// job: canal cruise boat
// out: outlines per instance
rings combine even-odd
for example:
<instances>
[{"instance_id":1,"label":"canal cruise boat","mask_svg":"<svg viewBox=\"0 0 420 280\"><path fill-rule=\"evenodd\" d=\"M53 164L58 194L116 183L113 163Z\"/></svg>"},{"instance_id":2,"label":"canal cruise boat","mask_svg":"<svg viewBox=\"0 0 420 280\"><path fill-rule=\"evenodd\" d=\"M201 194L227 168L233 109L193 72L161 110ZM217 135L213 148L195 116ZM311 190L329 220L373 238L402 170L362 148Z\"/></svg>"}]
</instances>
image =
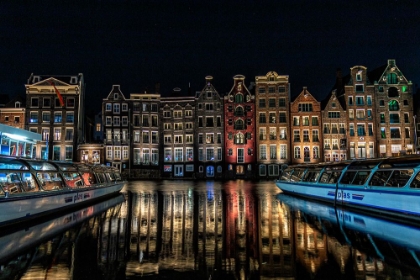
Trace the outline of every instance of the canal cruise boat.
<instances>
[{"instance_id":1,"label":"canal cruise boat","mask_svg":"<svg viewBox=\"0 0 420 280\"><path fill-rule=\"evenodd\" d=\"M79 206L119 193L122 189L126 182L122 180L119 170L115 168L102 165L95 165L78 163L46 161L3 156L0 156L0 227L18 223L23 221L32 219L52 213L57 211Z\"/></svg>"},{"instance_id":2,"label":"canal cruise boat","mask_svg":"<svg viewBox=\"0 0 420 280\"><path fill-rule=\"evenodd\" d=\"M420 220L420 156L414 155L405 157L347 161L341 162L288 166L282 173L279 179L274 183L285 193L333 203L337 205L348 206L401 218Z\"/></svg>"}]
</instances>

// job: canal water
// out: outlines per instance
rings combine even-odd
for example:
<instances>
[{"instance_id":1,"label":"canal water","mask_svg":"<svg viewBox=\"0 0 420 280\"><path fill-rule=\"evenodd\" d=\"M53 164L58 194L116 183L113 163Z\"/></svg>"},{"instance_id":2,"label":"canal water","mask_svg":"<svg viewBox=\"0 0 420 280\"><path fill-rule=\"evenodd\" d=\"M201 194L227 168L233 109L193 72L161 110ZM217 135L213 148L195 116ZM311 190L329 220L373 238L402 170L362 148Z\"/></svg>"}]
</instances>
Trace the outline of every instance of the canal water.
<instances>
[{"instance_id":1,"label":"canal water","mask_svg":"<svg viewBox=\"0 0 420 280\"><path fill-rule=\"evenodd\" d=\"M2 230L0 234L0 279L184 279L400 279L420 279L420 225L401 224L363 213L350 211L285 195L278 190L273 181L254 182L238 180L225 182L201 181L131 181L123 190L123 194L96 203L69 213L62 213L16 228Z\"/></svg>"}]
</instances>

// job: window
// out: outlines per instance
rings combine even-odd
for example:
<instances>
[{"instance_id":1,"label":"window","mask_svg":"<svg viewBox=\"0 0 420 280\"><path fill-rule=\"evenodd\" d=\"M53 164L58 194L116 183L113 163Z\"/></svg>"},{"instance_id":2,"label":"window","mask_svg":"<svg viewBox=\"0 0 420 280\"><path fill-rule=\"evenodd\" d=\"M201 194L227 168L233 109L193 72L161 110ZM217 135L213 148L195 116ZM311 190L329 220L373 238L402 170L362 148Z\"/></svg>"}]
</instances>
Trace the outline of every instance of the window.
<instances>
[{"instance_id":1,"label":"window","mask_svg":"<svg viewBox=\"0 0 420 280\"><path fill-rule=\"evenodd\" d=\"M389 111L398 111L399 109L399 102L396 100L391 100L391 102L390 100L388 104L389 108Z\"/></svg>"},{"instance_id":2,"label":"window","mask_svg":"<svg viewBox=\"0 0 420 280\"><path fill-rule=\"evenodd\" d=\"M286 107L286 99L284 98L279 98L279 107Z\"/></svg>"},{"instance_id":3,"label":"window","mask_svg":"<svg viewBox=\"0 0 420 280\"><path fill-rule=\"evenodd\" d=\"M356 81L362 81L362 71L358 71L356 74Z\"/></svg>"},{"instance_id":4,"label":"window","mask_svg":"<svg viewBox=\"0 0 420 280\"><path fill-rule=\"evenodd\" d=\"M70 161L72 161L73 157L73 147L71 146L66 146L66 149L65 160Z\"/></svg>"},{"instance_id":5,"label":"window","mask_svg":"<svg viewBox=\"0 0 420 280\"><path fill-rule=\"evenodd\" d=\"M244 144L245 142L244 134L242 133L237 133L235 136L234 143L237 144Z\"/></svg>"},{"instance_id":6,"label":"window","mask_svg":"<svg viewBox=\"0 0 420 280\"><path fill-rule=\"evenodd\" d=\"M119 159L117 160L121 159L121 147L119 146L114 146L114 159Z\"/></svg>"},{"instance_id":7,"label":"window","mask_svg":"<svg viewBox=\"0 0 420 280\"><path fill-rule=\"evenodd\" d=\"M175 135L174 138L175 141L173 142L176 144L182 144L183 142L183 136L181 135Z\"/></svg>"},{"instance_id":8,"label":"window","mask_svg":"<svg viewBox=\"0 0 420 280\"><path fill-rule=\"evenodd\" d=\"M147 115L142 115L142 126L147 127L149 127L149 116Z\"/></svg>"},{"instance_id":9,"label":"window","mask_svg":"<svg viewBox=\"0 0 420 280\"><path fill-rule=\"evenodd\" d=\"M206 151L206 160L209 161L214 161L214 148L207 148Z\"/></svg>"},{"instance_id":10,"label":"window","mask_svg":"<svg viewBox=\"0 0 420 280\"><path fill-rule=\"evenodd\" d=\"M358 136L365 136L366 134L365 129L365 125L363 124L357 124L357 130Z\"/></svg>"},{"instance_id":11,"label":"window","mask_svg":"<svg viewBox=\"0 0 420 280\"><path fill-rule=\"evenodd\" d=\"M171 112L169 111L164 111L164 118L171 118Z\"/></svg>"},{"instance_id":12,"label":"window","mask_svg":"<svg viewBox=\"0 0 420 280\"><path fill-rule=\"evenodd\" d=\"M278 88L278 92L281 93L287 92L286 91L286 90L285 86L279 86Z\"/></svg>"},{"instance_id":13,"label":"window","mask_svg":"<svg viewBox=\"0 0 420 280\"><path fill-rule=\"evenodd\" d=\"M353 98L354 97L350 96L348 98L348 105L353 105Z\"/></svg>"},{"instance_id":14,"label":"window","mask_svg":"<svg viewBox=\"0 0 420 280\"><path fill-rule=\"evenodd\" d=\"M66 128L66 132L65 139L66 141L70 141L73 140L73 134L74 136L73 131L73 129L69 128Z\"/></svg>"},{"instance_id":15,"label":"window","mask_svg":"<svg viewBox=\"0 0 420 280\"><path fill-rule=\"evenodd\" d=\"M194 161L193 150L193 148L186 148L186 160L189 161Z\"/></svg>"},{"instance_id":16,"label":"window","mask_svg":"<svg viewBox=\"0 0 420 280\"><path fill-rule=\"evenodd\" d=\"M293 125L295 126L299 126L299 122L300 118L298 117L293 117Z\"/></svg>"},{"instance_id":17,"label":"window","mask_svg":"<svg viewBox=\"0 0 420 280\"><path fill-rule=\"evenodd\" d=\"M373 136L373 124L369 123L368 126L368 132L369 136Z\"/></svg>"},{"instance_id":18,"label":"window","mask_svg":"<svg viewBox=\"0 0 420 280\"><path fill-rule=\"evenodd\" d=\"M62 113L60 112L54 112L54 123L61 123L62 121Z\"/></svg>"},{"instance_id":19,"label":"window","mask_svg":"<svg viewBox=\"0 0 420 280\"><path fill-rule=\"evenodd\" d=\"M213 144L214 142L214 134L212 133L207 133L206 136L206 143L209 144Z\"/></svg>"},{"instance_id":20,"label":"window","mask_svg":"<svg viewBox=\"0 0 420 280\"><path fill-rule=\"evenodd\" d=\"M54 133L53 137L54 141L61 141L61 128L54 128Z\"/></svg>"},{"instance_id":21,"label":"window","mask_svg":"<svg viewBox=\"0 0 420 280\"><path fill-rule=\"evenodd\" d=\"M182 118L183 114L182 116L182 111L174 111L174 118Z\"/></svg>"},{"instance_id":22,"label":"window","mask_svg":"<svg viewBox=\"0 0 420 280\"><path fill-rule=\"evenodd\" d=\"M386 139L386 131L385 127L381 127L381 139Z\"/></svg>"},{"instance_id":23,"label":"window","mask_svg":"<svg viewBox=\"0 0 420 280\"><path fill-rule=\"evenodd\" d=\"M124 103L122 105L122 111L128 111L128 104Z\"/></svg>"},{"instance_id":24,"label":"window","mask_svg":"<svg viewBox=\"0 0 420 280\"><path fill-rule=\"evenodd\" d=\"M315 142L319 142L319 131L317 130L312 130L312 141Z\"/></svg>"},{"instance_id":25,"label":"window","mask_svg":"<svg viewBox=\"0 0 420 280\"><path fill-rule=\"evenodd\" d=\"M301 112L311 112L313 111L312 104L313 103L302 103L298 104L298 111Z\"/></svg>"},{"instance_id":26,"label":"window","mask_svg":"<svg viewBox=\"0 0 420 280\"><path fill-rule=\"evenodd\" d=\"M314 126L318 126L319 125L318 118L319 117L312 117L312 125Z\"/></svg>"},{"instance_id":27,"label":"window","mask_svg":"<svg viewBox=\"0 0 420 280\"><path fill-rule=\"evenodd\" d=\"M266 145L260 145L260 160L266 160L267 158L267 149Z\"/></svg>"},{"instance_id":28,"label":"window","mask_svg":"<svg viewBox=\"0 0 420 280\"><path fill-rule=\"evenodd\" d=\"M259 99L259 107L261 108L265 108L266 106L266 102L265 104L266 100L264 99Z\"/></svg>"},{"instance_id":29,"label":"window","mask_svg":"<svg viewBox=\"0 0 420 280\"><path fill-rule=\"evenodd\" d=\"M269 107L271 108L276 107L276 100L274 98L270 98L269 101Z\"/></svg>"},{"instance_id":30,"label":"window","mask_svg":"<svg viewBox=\"0 0 420 280\"><path fill-rule=\"evenodd\" d=\"M276 145L270 145L270 159L277 159L277 152Z\"/></svg>"},{"instance_id":31,"label":"window","mask_svg":"<svg viewBox=\"0 0 420 280\"><path fill-rule=\"evenodd\" d=\"M123 126L127 126L128 124L128 117L127 116L123 116L122 119L122 124Z\"/></svg>"},{"instance_id":32,"label":"window","mask_svg":"<svg viewBox=\"0 0 420 280\"><path fill-rule=\"evenodd\" d=\"M206 127L214 127L214 118L212 117L206 117Z\"/></svg>"},{"instance_id":33,"label":"window","mask_svg":"<svg viewBox=\"0 0 420 280\"><path fill-rule=\"evenodd\" d=\"M31 100L31 107L39 107L39 99L35 97L32 97Z\"/></svg>"},{"instance_id":34,"label":"window","mask_svg":"<svg viewBox=\"0 0 420 280\"><path fill-rule=\"evenodd\" d=\"M30 123L38 123L38 113L36 112L30 112Z\"/></svg>"},{"instance_id":35,"label":"window","mask_svg":"<svg viewBox=\"0 0 420 280\"><path fill-rule=\"evenodd\" d=\"M356 111L356 115L357 119L364 119L365 117L365 112L362 108L361 110L359 109L357 110Z\"/></svg>"},{"instance_id":36,"label":"window","mask_svg":"<svg viewBox=\"0 0 420 280\"><path fill-rule=\"evenodd\" d=\"M175 148L174 154L175 160L175 162L179 162L183 161L183 149L181 148Z\"/></svg>"},{"instance_id":37,"label":"window","mask_svg":"<svg viewBox=\"0 0 420 280\"><path fill-rule=\"evenodd\" d=\"M164 148L164 161L167 162L172 161L172 150L170 148L166 148L165 150Z\"/></svg>"},{"instance_id":38,"label":"window","mask_svg":"<svg viewBox=\"0 0 420 280\"><path fill-rule=\"evenodd\" d=\"M114 116L113 119L113 125L115 126L119 126L120 124L120 117L118 117Z\"/></svg>"},{"instance_id":39,"label":"window","mask_svg":"<svg viewBox=\"0 0 420 280\"><path fill-rule=\"evenodd\" d=\"M262 123L266 123L266 117L265 113L260 113L259 118L259 122Z\"/></svg>"},{"instance_id":40,"label":"window","mask_svg":"<svg viewBox=\"0 0 420 280\"><path fill-rule=\"evenodd\" d=\"M280 127L280 140L285 140L287 139L286 128L284 127Z\"/></svg>"},{"instance_id":41,"label":"window","mask_svg":"<svg viewBox=\"0 0 420 280\"><path fill-rule=\"evenodd\" d=\"M152 127L157 127L158 125L158 116L156 115L151 115L152 121Z\"/></svg>"},{"instance_id":42,"label":"window","mask_svg":"<svg viewBox=\"0 0 420 280\"><path fill-rule=\"evenodd\" d=\"M358 92L364 92L364 85L356 85L355 87L355 91Z\"/></svg>"},{"instance_id":43,"label":"window","mask_svg":"<svg viewBox=\"0 0 420 280\"><path fill-rule=\"evenodd\" d=\"M165 135L164 138L164 144L168 144L172 143L171 139L171 135Z\"/></svg>"},{"instance_id":44,"label":"window","mask_svg":"<svg viewBox=\"0 0 420 280\"><path fill-rule=\"evenodd\" d=\"M205 105L205 109L208 111L213 111L214 110L214 106L213 103L206 103Z\"/></svg>"},{"instance_id":45,"label":"window","mask_svg":"<svg viewBox=\"0 0 420 280\"><path fill-rule=\"evenodd\" d=\"M398 84L398 82L397 75L394 73L389 73L387 76L387 83L390 84Z\"/></svg>"},{"instance_id":46,"label":"window","mask_svg":"<svg viewBox=\"0 0 420 280\"><path fill-rule=\"evenodd\" d=\"M67 101L67 107L74 107L75 105L75 99L73 98L67 98L66 103Z\"/></svg>"},{"instance_id":47,"label":"window","mask_svg":"<svg viewBox=\"0 0 420 280\"><path fill-rule=\"evenodd\" d=\"M260 140L266 140L266 128L260 128L259 131L259 136Z\"/></svg>"},{"instance_id":48,"label":"window","mask_svg":"<svg viewBox=\"0 0 420 280\"><path fill-rule=\"evenodd\" d=\"M303 130L303 141L306 142L310 142L309 134L309 130Z\"/></svg>"},{"instance_id":49,"label":"window","mask_svg":"<svg viewBox=\"0 0 420 280\"><path fill-rule=\"evenodd\" d=\"M287 119L286 121L286 113L282 112L280 112L279 115L279 123L286 123Z\"/></svg>"},{"instance_id":50,"label":"window","mask_svg":"<svg viewBox=\"0 0 420 280\"><path fill-rule=\"evenodd\" d=\"M360 105L358 106L363 105L364 105L364 97L360 96L356 96L356 105Z\"/></svg>"},{"instance_id":51,"label":"window","mask_svg":"<svg viewBox=\"0 0 420 280\"><path fill-rule=\"evenodd\" d=\"M150 143L150 132L148 131L143 131L142 134L142 143Z\"/></svg>"},{"instance_id":52,"label":"window","mask_svg":"<svg viewBox=\"0 0 420 280\"><path fill-rule=\"evenodd\" d=\"M186 137L186 143L193 143L193 135L191 134L187 134Z\"/></svg>"},{"instance_id":53,"label":"window","mask_svg":"<svg viewBox=\"0 0 420 280\"><path fill-rule=\"evenodd\" d=\"M74 112L67 112L66 115L66 123L74 123Z\"/></svg>"},{"instance_id":54,"label":"window","mask_svg":"<svg viewBox=\"0 0 420 280\"><path fill-rule=\"evenodd\" d=\"M50 112L42 112L42 122L47 122L49 123L51 119L50 118L51 115Z\"/></svg>"},{"instance_id":55,"label":"window","mask_svg":"<svg viewBox=\"0 0 420 280\"><path fill-rule=\"evenodd\" d=\"M295 147L294 150L294 158L299 159L300 159L301 155L300 157L300 147Z\"/></svg>"},{"instance_id":56,"label":"window","mask_svg":"<svg viewBox=\"0 0 420 280\"><path fill-rule=\"evenodd\" d=\"M258 93L262 94L265 93L265 88L263 87L259 87L258 89Z\"/></svg>"},{"instance_id":57,"label":"window","mask_svg":"<svg viewBox=\"0 0 420 280\"><path fill-rule=\"evenodd\" d=\"M269 122L272 123L276 123L276 113L272 112L270 112L269 115Z\"/></svg>"},{"instance_id":58,"label":"window","mask_svg":"<svg viewBox=\"0 0 420 280\"><path fill-rule=\"evenodd\" d=\"M355 135L354 128L354 124L350 123L352 124L349 124L349 128L350 136L354 136Z\"/></svg>"},{"instance_id":59,"label":"window","mask_svg":"<svg viewBox=\"0 0 420 280\"><path fill-rule=\"evenodd\" d=\"M192 117L192 110L185 110L185 116L188 117Z\"/></svg>"},{"instance_id":60,"label":"window","mask_svg":"<svg viewBox=\"0 0 420 280\"><path fill-rule=\"evenodd\" d=\"M389 121L391 124L400 123L399 116L399 114L392 114L391 112L390 116L390 120Z\"/></svg>"},{"instance_id":61,"label":"window","mask_svg":"<svg viewBox=\"0 0 420 280\"><path fill-rule=\"evenodd\" d=\"M409 123L409 114L408 113L404 113L404 121L405 123Z\"/></svg>"},{"instance_id":62,"label":"window","mask_svg":"<svg viewBox=\"0 0 420 280\"><path fill-rule=\"evenodd\" d=\"M287 145L285 144L281 144L280 147L280 159L287 159Z\"/></svg>"},{"instance_id":63,"label":"window","mask_svg":"<svg viewBox=\"0 0 420 280\"><path fill-rule=\"evenodd\" d=\"M391 138L401 138L400 132L400 128L390 128Z\"/></svg>"},{"instance_id":64,"label":"window","mask_svg":"<svg viewBox=\"0 0 420 280\"><path fill-rule=\"evenodd\" d=\"M340 112L330 112L332 111L328 112L328 118L340 118Z\"/></svg>"},{"instance_id":65,"label":"window","mask_svg":"<svg viewBox=\"0 0 420 280\"><path fill-rule=\"evenodd\" d=\"M50 107L51 105L51 99L49 98L44 98L43 101L43 107L46 108Z\"/></svg>"},{"instance_id":66,"label":"window","mask_svg":"<svg viewBox=\"0 0 420 280\"><path fill-rule=\"evenodd\" d=\"M372 104L372 97L371 96L367 96L367 101L366 102L368 106L371 106Z\"/></svg>"},{"instance_id":67,"label":"window","mask_svg":"<svg viewBox=\"0 0 420 280\"><path fill-rule=\"evenodd\" d=\"M299 130L295 130L293 131L294 135L294 142L300 142L300 132Z\"/></svg>"}]
</instances>

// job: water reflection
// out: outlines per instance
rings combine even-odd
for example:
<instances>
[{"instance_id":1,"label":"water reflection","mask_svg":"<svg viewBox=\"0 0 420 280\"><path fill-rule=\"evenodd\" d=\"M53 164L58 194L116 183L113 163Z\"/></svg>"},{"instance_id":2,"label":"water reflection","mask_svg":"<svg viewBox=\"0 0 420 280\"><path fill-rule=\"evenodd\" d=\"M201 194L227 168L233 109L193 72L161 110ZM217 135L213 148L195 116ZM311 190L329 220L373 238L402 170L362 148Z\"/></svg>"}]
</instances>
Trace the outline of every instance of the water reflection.
<instances>
[{"instance_id":1,"label":"water reflection","mask_svg":"<svg viewBox=\"0 0 420 280\"><path fill-rule=\"evenodd\" d=\"M420 278L420 229L414 225L404 225L284 195L269 181L256 183L238 180L226 182L182 181L143 181L131 182L123 191L125 195L34 225L28 225L24 229L2 232L0 236L0 279L155 279L415 279Z\"/></svg>"}]
</instances>

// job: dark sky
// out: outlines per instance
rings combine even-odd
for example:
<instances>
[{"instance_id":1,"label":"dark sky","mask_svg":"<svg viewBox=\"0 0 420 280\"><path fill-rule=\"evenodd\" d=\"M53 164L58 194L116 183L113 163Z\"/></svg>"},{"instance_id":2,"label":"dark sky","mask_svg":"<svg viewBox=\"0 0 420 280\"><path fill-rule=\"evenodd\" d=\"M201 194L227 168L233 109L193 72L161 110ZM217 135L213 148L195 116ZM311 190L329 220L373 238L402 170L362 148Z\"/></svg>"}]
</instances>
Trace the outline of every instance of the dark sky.
<instances>
[{"instance_id":1,"label":"dark sky","mask_svg":"<svg viewBox=\"0 0 420 280\"><path fill-rule=\"evenodd\" d=\"M31 73L43 75L69 75L83 73L85 78L87 102L99 111L101 99L107 96L113 84L119 84L126 97L131 93L143 92L147 88L153 92L156 81L161 83L161 95L167 96L174 87L180 87L186 95L189 83L193 92L203 89L205 75L212 75L214 84L219 93L224 94L230 90L233 83L232 77L237 74L245 75L247 86L258 75L263 75L272 70L289 76L293 95L297 95L305 85L311 93L319 99L323 99L334 84L336 68L341 68L346 76L351 66L364 65L370 70L385 64L389 58L396 59L397 65L407 78L417 84L420 77L420 5L418 1L377 0L361 1L301 1L297 0L283 1L125 1L121 0L71 1L1 1L0 6L0 93L18 94L25 95L24 86Z\"/></svg>"}]
</instances>

